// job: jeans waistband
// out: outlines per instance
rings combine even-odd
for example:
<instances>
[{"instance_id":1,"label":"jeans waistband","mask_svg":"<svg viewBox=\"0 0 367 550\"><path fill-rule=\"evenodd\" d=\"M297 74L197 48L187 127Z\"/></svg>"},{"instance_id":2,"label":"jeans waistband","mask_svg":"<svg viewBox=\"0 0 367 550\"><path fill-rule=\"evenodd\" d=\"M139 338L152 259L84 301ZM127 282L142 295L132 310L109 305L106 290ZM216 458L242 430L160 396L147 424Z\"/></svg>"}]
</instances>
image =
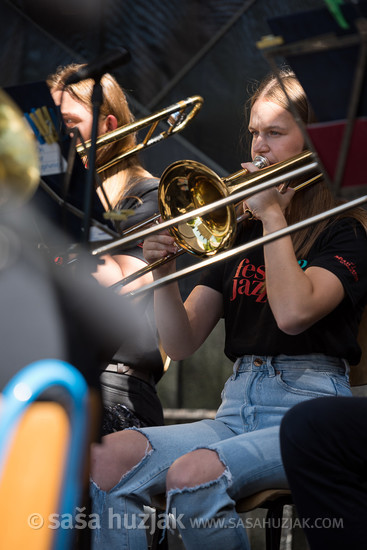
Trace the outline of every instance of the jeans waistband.
<instances>
[{"instance_id":1,"label":"jeans waistband","mask_svg":"<svg viewBox=\"0 0 367 550\"><path fill-rule=\"evenodd\" d=\"M350 368L347 360L322 354L306 354L304 355L296 355L292 356L286 355L269 356L257 355L246 355L237 359L234 364L233 369L234 374L247 371L264 371L276 369L277 370L298 370L312 369L316 371L331 372L341 374L349 374Z\"/></svg>"}]
</instances>

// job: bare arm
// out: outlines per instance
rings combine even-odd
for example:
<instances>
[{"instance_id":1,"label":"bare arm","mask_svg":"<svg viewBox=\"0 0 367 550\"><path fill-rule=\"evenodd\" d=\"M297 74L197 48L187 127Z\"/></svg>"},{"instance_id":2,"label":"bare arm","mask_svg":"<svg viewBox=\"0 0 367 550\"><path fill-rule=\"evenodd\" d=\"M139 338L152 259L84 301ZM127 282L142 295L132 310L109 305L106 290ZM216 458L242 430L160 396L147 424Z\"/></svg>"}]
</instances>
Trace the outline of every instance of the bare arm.
<instances>
[{"instance_id":1,"label":"bare arm","mask_svg":"<svg viewBox=\"0 0 367 550\"><path fill-rule=\"evenodd\" d=\"M289 334L299 334L332 311L344 299L344 288L338 277L331 272L321 267L311 267L303 271L296 260L291 239L289 236L265 245L264 250L268 299L280 329ZM273 213L268 212L263 223L265 234L275 231L286 225L282 211Z\"/></svg>"},{"instance_id":2,"label":"bare arm","mask_svg":"<svg viewBox=\"0 0 367 550\"><path fill-rule=\"evenodd\" d=\"M171 283L155 290L155 315L159 334L162 345L167 354L174 360L182 360L196 351L205 340L222 315L222 298L221 294L210 288L202 286L195 287L184 304L177 283ZM145 258L150 262L175 251L174 239L166 233L152 236L145 240L144 247ZM154 277L157 279L175 270L175 262L173 261L154 271Z\"/></svg>"},{"instance_id":3,"label":"bare arm","mask_svg":"<svg viewBox=\"0 0 367 550\"><path fill-rule=\"evenodd\" d=\"M98 282L103 286L110 286L120 281L129 275L137 271L146 265L143 261L135 257L121 254L122 255L105 255L101 257L102 262L97 266L97 270L93 275ZM131 291L151 282L153 278L151 273L148 273L125 286L120 289L119 293L123 294Z\"/></svg>"},{"instance_id":4,"label":"bare arm","mask_svg":"<svg viewBox=\"0 0 367 550\"><path fill-rule=\"evenodd\" d=\"M266 284L269 303L279 328L288 334L296 335L302 332L336 308L344 297L344 288L339 279L331 272L325 269L317 267L311 267L303 271L297 262L290 235L265 245L264 249L266 276ZM273 188L253 196L246 201L247 206L251 209L256 217L262 221L265 235L288 226L283 213L293 196L294 192L290 189L284 194L279 193L277 189Z\"/></svg>"}]
</instances>

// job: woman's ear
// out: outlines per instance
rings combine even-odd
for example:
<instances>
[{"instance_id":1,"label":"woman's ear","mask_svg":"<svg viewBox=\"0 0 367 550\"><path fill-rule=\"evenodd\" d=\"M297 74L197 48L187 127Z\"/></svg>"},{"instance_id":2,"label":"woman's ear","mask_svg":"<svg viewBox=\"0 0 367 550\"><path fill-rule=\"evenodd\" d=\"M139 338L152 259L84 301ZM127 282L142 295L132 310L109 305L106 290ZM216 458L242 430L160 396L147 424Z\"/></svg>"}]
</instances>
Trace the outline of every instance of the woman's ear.
<instances>
[{"instance_id":1,"label":"woman's ear","mask_svg":"<svg viewBox=\"0 0 367 550\"><path fill-rule=\"evenodd\" d=\"M118 125L117 117L111 114L107 116L105 121L107 129L107 133L116 129Z\"/></svg>"}]
</instances>

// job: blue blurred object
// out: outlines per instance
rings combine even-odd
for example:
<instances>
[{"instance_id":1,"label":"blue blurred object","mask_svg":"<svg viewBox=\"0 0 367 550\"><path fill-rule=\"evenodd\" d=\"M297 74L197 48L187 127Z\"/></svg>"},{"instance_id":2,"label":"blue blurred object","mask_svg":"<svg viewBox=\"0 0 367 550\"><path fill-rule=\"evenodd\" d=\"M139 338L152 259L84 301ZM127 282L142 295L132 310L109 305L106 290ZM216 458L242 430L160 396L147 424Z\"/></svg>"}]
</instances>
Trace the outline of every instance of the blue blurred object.
<instances>
[{"instance_id":1,"label":"blue blurred object","mask_svg":"<svg viewBox=\"0 0 367 550\"><path fill-rule=\"evenodd\" d=\"M68 363L59 360L47 359L34 362L19 371L9 382L3 390L2 403L0 418L0 475L4 466L12 437L16 430L22 416L30 405L36 401L44 391L57 390L57 401L60 396L65 396L65 405L70 421L70 436L68 448L65 453L65 462L64 471L59 473L62 479L59 506L54 512L60 515L65 514L74 514L75 508L80 502L82 491L84 461L87 442L88 408L88 387L84 378L78 370ZM73 530L60 528L54 538L53 550L68 550ZM25 454L28 449L24 449Z\"/></svg>"}]
</instances>

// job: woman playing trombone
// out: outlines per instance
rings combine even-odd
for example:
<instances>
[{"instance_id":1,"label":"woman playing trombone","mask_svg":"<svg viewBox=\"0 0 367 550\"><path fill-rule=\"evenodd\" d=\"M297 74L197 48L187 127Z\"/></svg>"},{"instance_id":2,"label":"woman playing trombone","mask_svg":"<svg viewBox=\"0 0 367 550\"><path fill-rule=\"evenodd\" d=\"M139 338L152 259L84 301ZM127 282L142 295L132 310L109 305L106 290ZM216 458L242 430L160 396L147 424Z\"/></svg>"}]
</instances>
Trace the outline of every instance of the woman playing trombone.
<instances>
[{"instance_id":1,"label":"woman playing trombone","mask_svg":"<svg viewBox=\"0 0 367 550\"><path fill-rule=\"evenodd\" d=\"M168 355L175 360L184 359L199 348L222 316L226 322L225 354L234 362L233 373L224 386L221 403L215 419L180 425L129 431L105 437L104 445L94 448L92 466L94 512L102 515L100 531L95 533L93 548L146 548L144 529L108 529L108 512L124 514L129 526L154 494L167 492L167 512L175 515L185 548L250 548L246 531L235 510L235 500L268 488L288 488L279 448L279 426L284 413L297 403L321 396L350 395L348 377L349 365L358 362L360 353L356 338L359 319L367 297L367 218L364 211L355 210L322 222L232 258L206 270L184 304L176 282L155 290L155 316L162 344ZM305 146L303 134L292 114L294 108L305 124L310 120L310 110L304 91L291 71L283 70L279 75L287 95L276 77L271 76L260 85L252 97L249 124L252 157L263 155L271 165L301 153ZM289 186L274 187L248 198L242 207L253 217L238 229L237 244L253 240L334 206L336 202L323 181L296 194ZM144 255L150 263L175 251L176 245L172 237L166 232L145 239ZM154 275L157 279L175 270L174 261L155 270ZM257 168L251 163L245 163L243 167L253 172Z\"/></svg>"},{"instance_id":2,"label":"woman playing trombone","mask_svg":"<svg viewBox=\"0 0 367 550\"><path fill-rule=\"evenodd\" d=\"M132 426L149 426L163 424L163 410L156 391L156 384L164 372L163 358L160 351L155 327L152 303L149 299L142 303L142 319L141 332L118 349L108 365L104 365L100 379L104 407L102 433L106 434ZM117 157L136 147L137 137L132 131L121 140L112 142L98 149L96 156L96 167L100 171L96 192L106 211L130 211L133 215L114 222L116 231L120 233L156 212L158 180L145 169L136 153L113 163ZM94 80L89 78L69 85L65 85L70 77L85 65L71 64L60 68L48 78L48 84L55 103L59 105L65 125L71 133L76 127L84 143L91 138L93 118L92 99ZM103 98L98 125L98 135L108 133L133 122L134 118L124 92L114 77L107 73L102 78ZM105 254L99 261L93 276L102 286L110 286L146 265L140 245L134 245L127 250L119 251L113 255ZM124 289L129 291L151 281L151 274L147 274ZM101 231L95 238L92 227L91 240L107 238Z\"/></svg>"}]
</instances>

